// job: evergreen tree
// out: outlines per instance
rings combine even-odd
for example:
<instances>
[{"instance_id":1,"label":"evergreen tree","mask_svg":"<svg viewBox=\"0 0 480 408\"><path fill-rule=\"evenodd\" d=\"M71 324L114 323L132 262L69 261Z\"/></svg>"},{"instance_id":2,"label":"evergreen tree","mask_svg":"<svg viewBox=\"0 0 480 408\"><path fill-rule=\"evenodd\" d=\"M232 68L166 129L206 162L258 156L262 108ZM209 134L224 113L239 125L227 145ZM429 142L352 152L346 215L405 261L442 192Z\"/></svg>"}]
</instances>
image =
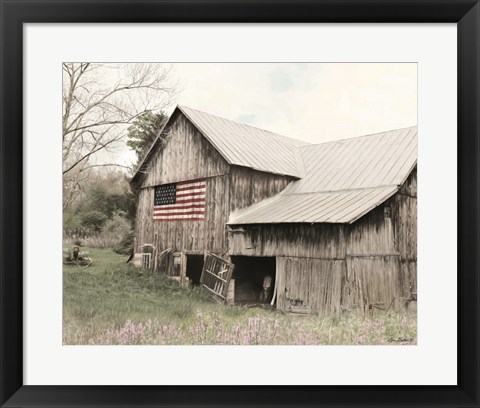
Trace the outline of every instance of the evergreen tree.
<instances>
[{"instance_id":1,"label":"evergreen tree","mask_svg":"<svg viewBox=\"0 0 480 408\"><path fill-rule=\"evenodd\" d=\"M141 162L166 123L168 118L163 112L157 113L147 111L137 117L128 129L128 138L127 145L135 151L137 158L136 167Z\"/></svg>"}]
</instances>

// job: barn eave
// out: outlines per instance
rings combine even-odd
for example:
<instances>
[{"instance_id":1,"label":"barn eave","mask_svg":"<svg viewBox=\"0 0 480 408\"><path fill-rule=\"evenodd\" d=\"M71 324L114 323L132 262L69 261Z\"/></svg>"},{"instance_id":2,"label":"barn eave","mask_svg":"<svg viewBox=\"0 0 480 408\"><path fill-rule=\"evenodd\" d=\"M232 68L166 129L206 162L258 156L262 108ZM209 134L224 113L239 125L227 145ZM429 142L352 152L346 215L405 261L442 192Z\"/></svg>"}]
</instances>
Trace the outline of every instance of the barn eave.
<instances>
[{"instance_id":1,"label":"barn eave","mask_svg":"<svg viewBox=\"0 0 480 408\"><path fill-rule=\"evenodd\" d=\"M352 224L363 217L382 204L397 193L415 168L413 165L412 170L407 174L403 183L399 185L383 186L352 190L297 194L285 194L284 192L246 208L237 211L231 214L227 225L231 227L244 225L267 224L317 224L321 223L330 224Z\"/></svg>"}]
</instances>

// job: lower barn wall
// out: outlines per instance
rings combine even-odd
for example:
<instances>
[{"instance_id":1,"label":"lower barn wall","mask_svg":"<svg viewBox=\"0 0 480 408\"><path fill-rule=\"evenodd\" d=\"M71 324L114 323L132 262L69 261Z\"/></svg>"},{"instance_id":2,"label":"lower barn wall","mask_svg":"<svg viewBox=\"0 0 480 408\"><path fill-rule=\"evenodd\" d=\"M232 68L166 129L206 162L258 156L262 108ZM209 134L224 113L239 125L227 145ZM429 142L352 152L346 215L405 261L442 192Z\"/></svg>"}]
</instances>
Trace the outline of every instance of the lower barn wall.
<instances>
[{"instance_id":1,"label":"lower barn wall","mask_svg":"<svg viewBox=\"0 0 480 408\"><path fill-rule=\"evenodd\" d=\"M345 261L316 259L281 257L277 257L277 275L276 279L277 291L277 308L285 311L297 313L313 313L328 314L341 311L342 278L344 274L345 265Z\"/></svg>"},{"instance_id":2,"label":"lower barn wall","mask_svg":"<svg viewBox=\"0 0 480 408\"><path fill-rule=\"evenodd\" d=\"M387 310L394 309L398 310L403 308L406 297L404 290L404 278L399 267L399 258L396 256L384 256L380 257L347 257L346 266L343 288L342 305L343 310L364 310L365 308L374 309Z\"/></svg>"},{"instance_id":3,"label":"lower barn wall","mask_svg":"<svg viewBox=\"0 0 480 408\"><path fill-rule=\"evenodd\" d=\"M415 196L400 193L392 204L393 213L396 214L396 219L394 219L394 233L399 255L399 259L400 267L405 278L405 291L416 297L417 287L417 222L416 218L417 208L417 201Z\"/></svg>"},{"instance_id":4,"label":"lower barn wall","mask_svg":"<svg viewBox=\"0 0 480 408\"><path fill-rule=\"evenodd\" d=\"M401 310L416 292L416 197L398 193L355 223L349 225L327 224L316 224L312 225L292 224L241 226L233 226L229 234L231 255L269 256L277 256L277 308L291 312L328 314L342 310L363 310L367 308Z\"/></svg>"},{"instance_id":5,"label":"lower barn wall","mask_svg":"<svg viewBox=\"0 0 480 408\"><path fill-rule=\"evenodd\" d=\"M358 311L363 312L367 309L394 310L401 310L405 305L404 276L399 265L399 258L395 256L383 257L348 257L343 260L282 257L277 257L277 274L276 278L277 292L277 308L284 311L298 313L311 313L326 315L343 311Z\"/></svg>"}]
</instances>

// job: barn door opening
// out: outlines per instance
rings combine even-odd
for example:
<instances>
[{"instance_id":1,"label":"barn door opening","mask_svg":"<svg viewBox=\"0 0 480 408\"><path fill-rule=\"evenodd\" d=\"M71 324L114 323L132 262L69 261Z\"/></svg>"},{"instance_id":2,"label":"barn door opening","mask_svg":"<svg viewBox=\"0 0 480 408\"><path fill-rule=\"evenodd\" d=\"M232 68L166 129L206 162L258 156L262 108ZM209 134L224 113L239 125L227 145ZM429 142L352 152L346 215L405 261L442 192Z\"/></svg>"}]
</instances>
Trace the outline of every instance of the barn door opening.
<instances>
[{"instance_id":1,"label":"barn door opening","mask_svg":"<svg viewBox=\"0 0 480 408\"><path fill-rule=\"evenodd\" d=\"M263 257L237 256L232 258L232 262L236 265L233 277L235 281L235 303L246 304L258 304L267 305L275 302L274 293L276 274L276 257Z\"/></svg>"},{"instance_id":2,"label":"barn door opening","mask_svg":"<svg viewBox=\"0 0 480 408\"><path fill-rule=\"evenodd\" d=\"M214 254L208 253L205 255L202 273L200 280L201 285L225 302L227 299L227 294L234 267L235 266L231 263Z\"/></svg>"},{"instance_id":3,"label":"barn door opening","mask_svg":"<svg viewBox=\"0 0 480 408\"><path fill-rule=\"evenodd\" d=\"M186 269L186 275L190 282L195 286L200 285L201 275L202 277L202 272L204 264L204 255L199 255L187 254L186 257L187 262Z\"/></svg>"}]
</instances>

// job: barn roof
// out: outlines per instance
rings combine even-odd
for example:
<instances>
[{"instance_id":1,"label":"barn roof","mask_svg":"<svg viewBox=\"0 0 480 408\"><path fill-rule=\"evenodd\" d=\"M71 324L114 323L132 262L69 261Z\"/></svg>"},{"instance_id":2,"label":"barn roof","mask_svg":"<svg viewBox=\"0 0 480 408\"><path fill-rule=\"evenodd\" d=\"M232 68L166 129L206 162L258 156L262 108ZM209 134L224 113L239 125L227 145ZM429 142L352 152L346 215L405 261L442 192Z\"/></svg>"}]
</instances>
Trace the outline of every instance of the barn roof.
<instances>
[{"instance_id":1,"label":"barn roof","mask_svg":"<svg viewBox=\"0 0 480 408\"><path fill-rule=\"evenodd\" d=\"M298 160L298 148L309 144L308 143L244 124L239 123L184 106L178 105L171 117L170 122L180 111L195 126L229 164L246 167L265 172L276 174L292 176L297 178L302 176L301 161ZM159 139L158 137L135 172L133 179L146 168L146 164L153 153Z\"/></svg>"},{"instance_id":2,"label":"barn roof","mask_svg":"<svg viewBox=\"0 0 480 408\"><path fill-rule=\"evenodd\" d=\"M411 127L372 135L300 147L299 152L305 171L304 177L291 183L284 191L269 199L231 214L229 224L284 223L352 223L396 193L417 163L417 127Z\"/></svg>"},{"instance_id":3,"label":"barn roof","mask_svg":"<svg viewBox=\"0 0 480 408\"><path fill-rule=\"evenodd\" d=\"M236 122L183 106L177 107L197 128L210 142L225 159L229 164L247 167L266 172L300 177L301 175L296 154L297 147L309 145L305 142L290 138L268 131Z\"/></svg>"}]
</instances>

